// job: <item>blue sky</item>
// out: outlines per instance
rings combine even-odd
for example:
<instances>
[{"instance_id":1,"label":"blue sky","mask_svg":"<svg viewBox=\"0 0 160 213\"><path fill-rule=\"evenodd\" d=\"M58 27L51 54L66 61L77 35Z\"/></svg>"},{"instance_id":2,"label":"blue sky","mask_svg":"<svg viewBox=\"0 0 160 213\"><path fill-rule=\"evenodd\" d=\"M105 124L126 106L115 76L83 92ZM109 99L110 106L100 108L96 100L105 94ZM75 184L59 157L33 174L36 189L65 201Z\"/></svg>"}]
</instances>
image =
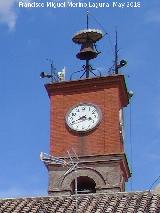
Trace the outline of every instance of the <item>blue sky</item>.
<instances>
[{"instance_id":1,"label":"blue sky","mask_svg":"<svg viewBox=\"0 0 160 213\"><path fill-rule=\"evenodd\" d=\"M46 58L52 58L58 71L65 66L67 70L67 78L69 79L71 73L80 69L83 64L74 57L79 50L79 46L74 44L71 39L74 33L86 27L86 8L18 8L19 0L0 0L0 71L1 75L0 80L0 96L1 100L0 121L0 139L1 143L0 166L0 197L34 196L47 194L48 176L46 168L39 159L40 151L49 153L49 99L44 88L44 81L39 78L40 71L49 71L50 65ZM131 163L130 146L130 141L132 141L133 151L133 170L132 187L134 191L147 190L154 181L160 174L159 162L160 160L160 151L159 147L160 139L160 112L159 108L160 102L160 98L159 94L160 88L159 56L160 14L160 4L159 0L146 1L147 0L139 0L141 4L141 8L114 8L110 6L109 8L89 8L90 14L90 27L102 29L109 34L98 43L98 47L102 54L93 62L93 66L101 70L105 76L109 68L113 63L113 50L115 25L118 29L119 45L120 50L119 55L120 59L127 59L129 65L123 69L123 73L125 74L129 90L134 90L134 95L131 106L131 127L132 137L129 136L130 122L130 106L126 110L126 117L125 121L126 131L126 144L129 161ZM128 190L131 190L131 183L128 183ZM46 0L36 1L46 3ZM130 2L125 0L118 3ZM108 0L110 4L114 1ZM92 3L97 2L93 0Z\"/></svg>"}]
</instances>

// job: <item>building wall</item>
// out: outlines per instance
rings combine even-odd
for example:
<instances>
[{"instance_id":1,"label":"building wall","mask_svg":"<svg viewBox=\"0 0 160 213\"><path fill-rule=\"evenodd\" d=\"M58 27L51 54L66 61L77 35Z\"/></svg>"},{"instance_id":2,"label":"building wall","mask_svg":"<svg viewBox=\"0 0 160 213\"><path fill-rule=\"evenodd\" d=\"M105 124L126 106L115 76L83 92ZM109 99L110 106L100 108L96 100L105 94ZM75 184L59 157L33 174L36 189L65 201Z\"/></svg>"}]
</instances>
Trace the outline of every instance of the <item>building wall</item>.
<instances>
[{"instance_id":1,"label":"building wall","mask_svg":"<svg viewBox=\"0 0 160 213\"><path fill-rule=\"evenodd\" d=\"M104 84L104 87L99 89L92 88L92 90L85 88L81 90L77 91L69 91L52 95L51 98L51 154L58 156L64 156L67 150L70 150L71 148L75 149L78 155L88 155L114 153L119 153L123 152L123 145L121 141L120 129L119 124L119 113L120 107L119 87L114 85L110 85L107 89ZM87 103L91 103L95 104L101 108L102 114L102 120L100 124L97 128L90 132L86 134L78 134L74 132L69 129L65 122L65 116L68 110L73 106L83 102Z\"/></svg>"}]
</instances>

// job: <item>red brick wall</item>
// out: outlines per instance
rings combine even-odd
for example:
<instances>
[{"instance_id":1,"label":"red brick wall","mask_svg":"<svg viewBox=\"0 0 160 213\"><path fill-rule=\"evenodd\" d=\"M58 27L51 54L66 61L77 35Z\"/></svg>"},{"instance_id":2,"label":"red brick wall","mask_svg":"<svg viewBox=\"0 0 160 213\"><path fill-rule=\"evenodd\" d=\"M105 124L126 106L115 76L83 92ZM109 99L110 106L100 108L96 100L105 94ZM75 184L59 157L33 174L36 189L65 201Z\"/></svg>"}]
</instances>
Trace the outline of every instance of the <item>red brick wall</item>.
<instances>
[{"instance_id":1,"label":"red brick wall","mask_svg":"<svg viewBox=\"0 0 160 213\"><path fill-rule=\"evenodd\" d=\"M121 141L121 137L119 129L119 110L121 107L121 103L120 88L119 84L114 82L107 85L104 84L97 88L93 87L88 88L87 86L83 85L82 81L82 89L73 90L73 88L65 90L63 89L50 95L51 103L51 154L55 156L62 156L67 155L67 150L70 151L73 147L78 155L102 155L104 154L119 153L123 152L123 145ZM66 126L65 120L65 116L68 110L74 105L76 105L83 102L87 103L86 102L95 104L99 106L102 112L102 120L100 124L97 128L90 132L86 134L79 134L72 131ZM92 83L92 81L89 82Z\"/></svg>"}]
</instances>

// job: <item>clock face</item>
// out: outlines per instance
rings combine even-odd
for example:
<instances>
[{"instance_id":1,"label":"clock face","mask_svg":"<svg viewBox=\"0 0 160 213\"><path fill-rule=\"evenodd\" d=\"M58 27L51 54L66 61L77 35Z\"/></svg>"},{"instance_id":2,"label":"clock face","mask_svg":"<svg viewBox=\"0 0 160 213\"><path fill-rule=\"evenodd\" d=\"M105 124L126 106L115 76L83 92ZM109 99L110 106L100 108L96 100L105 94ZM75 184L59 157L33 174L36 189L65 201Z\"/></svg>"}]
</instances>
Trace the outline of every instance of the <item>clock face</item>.
<instances>
[{"instance_id":1,"label":"clock face","mask_svg":"<svg viewBox=\"0 0 160 213\"><path fill-rule=\"evenodd\" d=\"M101 111L96 105L88 103L82 103L78 105L71 108L66 115L66 122L69 127L73 130L79 132L84 132L89 131L93 129L100 123L101 119L102 116Z\"/></svg>"}]
</instances>

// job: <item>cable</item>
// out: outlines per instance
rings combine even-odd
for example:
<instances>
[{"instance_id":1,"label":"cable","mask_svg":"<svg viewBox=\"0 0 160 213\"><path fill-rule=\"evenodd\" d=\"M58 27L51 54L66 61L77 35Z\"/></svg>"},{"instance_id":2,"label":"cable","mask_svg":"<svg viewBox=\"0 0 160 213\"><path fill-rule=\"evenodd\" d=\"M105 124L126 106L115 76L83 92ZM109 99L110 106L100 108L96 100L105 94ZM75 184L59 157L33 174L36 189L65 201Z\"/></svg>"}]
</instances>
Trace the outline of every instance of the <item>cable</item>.
<instances>
[{"instance_id":1,"label":"cable","mask_svg":"<svg viewBox=\"0 0 160 213\"><path fill-rule=\"evenodd\" d=\"M97 23L103 30L105 34L109 34L107 32L100 22L94 17L96 16L93 16L88 10L88 14L94 18L94 19Z\"/></svg>"},{"instance_id":2,"label":"cable","mask_svg":"<svg viewBox=\"0 0 160 213\"><path fill-rule=\"evenodd\" d=\"M130 101L129 114L130 119L128 120L130 120L129 127L129 134L130 148L130 157L131 163L130 165L131 169L131 174L132 176L133 166L133 151L132 136L132 106ZM131 175L131 183L130 181L131 185L131 192L133 189L133 179Z\"/></svg>"},{"instance_id":3,"label":"cable","mask_svg":"<svg viewBox=\"0 0 160 213\"><path fill-rule=\"evenodd\" d=\"M107 32L103 26L95 17L95 16L88 11L88 13L91 17L92 15L92 17L103 30L104 32L104 36L103 37L106 35L108 35L110 47L111 47L111 51L114 57L114 45L112 41L109 33L107 33Z\"/></svg>"},{"instance_id":4,"label":"cable","mask_svg":"<svg viewBox=\"0 0 160 213\"><path fill-rule=\"evenodd\" d=\"M149 192L151 190L153 186L160 178L160 175L151 185L149 189Z\"/></svg>"}]
</instances>

